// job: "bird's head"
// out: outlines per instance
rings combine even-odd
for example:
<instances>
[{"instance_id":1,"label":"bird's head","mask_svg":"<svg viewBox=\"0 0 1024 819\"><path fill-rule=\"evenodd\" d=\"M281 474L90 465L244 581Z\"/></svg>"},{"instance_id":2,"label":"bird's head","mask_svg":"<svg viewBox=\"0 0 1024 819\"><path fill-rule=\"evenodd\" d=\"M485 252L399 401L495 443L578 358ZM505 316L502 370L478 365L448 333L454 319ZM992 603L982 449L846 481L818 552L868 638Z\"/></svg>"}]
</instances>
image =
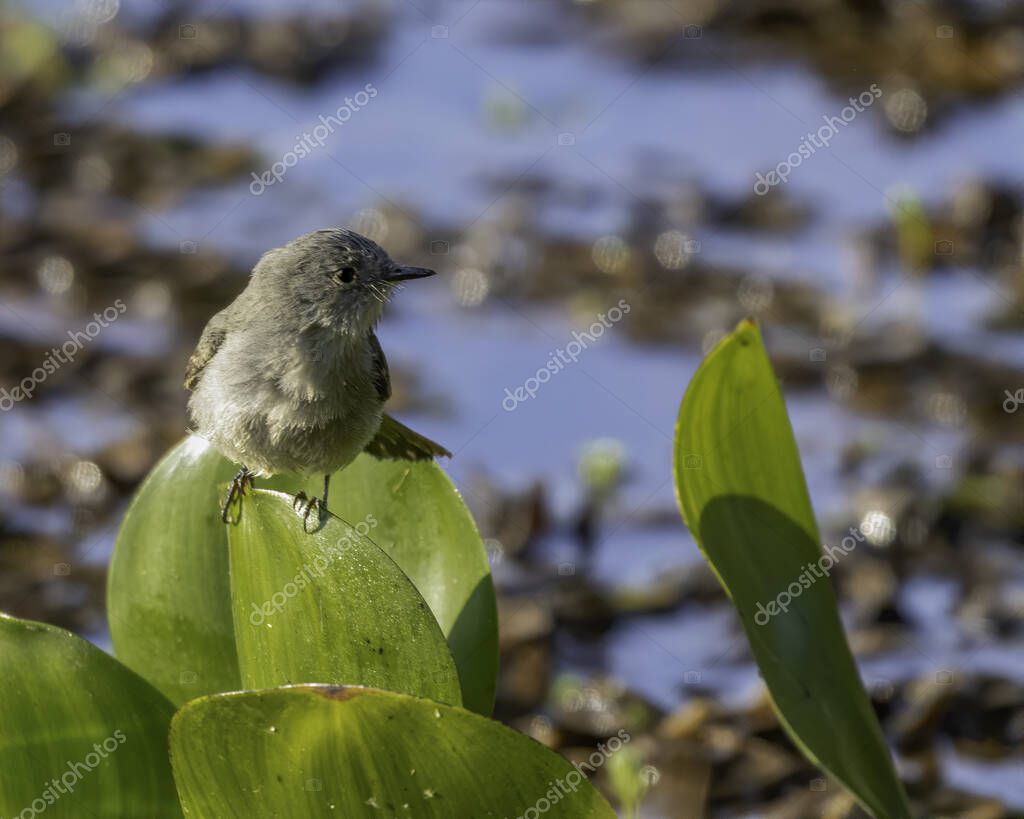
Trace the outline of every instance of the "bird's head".
<instances>
[{"instance_id":1,"label":"bird's head","mask_svg":"<svg viewBox=\"0 0 1024 819\"><path fill-rule=\"evenodd\" d=\"M349 229L334 228L320 230L301 236L282 247L265 255L253 275L272 281L274 288L285 292L294 310L309 324L332 328L342 333L364 334L372 329L381 317L384 305L402 282L433 275L435 271L423 268L399 265L375 242Z\"/></svg>"}]
</instances>

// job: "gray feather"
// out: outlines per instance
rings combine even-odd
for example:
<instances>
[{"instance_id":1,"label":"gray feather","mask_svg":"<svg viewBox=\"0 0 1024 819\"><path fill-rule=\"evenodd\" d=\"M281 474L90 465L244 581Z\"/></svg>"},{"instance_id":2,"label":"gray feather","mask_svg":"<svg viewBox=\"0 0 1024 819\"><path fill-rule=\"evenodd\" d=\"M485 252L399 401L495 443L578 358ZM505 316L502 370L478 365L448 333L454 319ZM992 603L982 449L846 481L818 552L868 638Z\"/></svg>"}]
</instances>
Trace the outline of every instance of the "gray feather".
<instances>
[{"instance_id":1,"label":"gray feather","mask_svg":"<svg viewBox=\"0 0 1024 819\"><path fill-rule=\"evenodd\" d=\"M428 460L437 457L451 457L452 453L442 446L408 428L389 415L384 413L380 428L375 436L366 447L365 451L374 457L386 460L407 460L411 461Z\"/></svg>"},{"instance_id":2,"label":"gray feather","mask_svg":"<svg viewBox=\"0 0 1024 819\"><path fill-rule=\"evenodd\" d=\"M330 474L350 463L364 449L377 457L421 459L449 453L445 449L382 414L391 389L387 360L373 330L395 285L388 280L397 267L378 245L350 231L328 230L308 234L262 256L245 289L230 306L211 318L188 364L185 386L193 392L188 405L193 428L222 454L260 476L285 472Z\"/></svg>"},{"instance_id":3,"label":"gray feather","mask_svg":"<svg viewBox=\"0 0 1024 819\"><path fill-rule=\"evenodd\" d=\"M227 335L231 306L214 315L207 324L196 347L187 364L184 386L187 390L191 391L195 389L203 372L207 365L222 345Z\"/></svg>"},{"instance_id":4,"label":"gray feather","mask_svg":"<svg viewBox=\"0 0 1024 819\"><path fill-rule=\"evenodd\" d=\"M381 402L386 402L392 395L388 362L378 339L372 331L368 339L373 359L374 379Z\"/></svg>"}]
</instances>

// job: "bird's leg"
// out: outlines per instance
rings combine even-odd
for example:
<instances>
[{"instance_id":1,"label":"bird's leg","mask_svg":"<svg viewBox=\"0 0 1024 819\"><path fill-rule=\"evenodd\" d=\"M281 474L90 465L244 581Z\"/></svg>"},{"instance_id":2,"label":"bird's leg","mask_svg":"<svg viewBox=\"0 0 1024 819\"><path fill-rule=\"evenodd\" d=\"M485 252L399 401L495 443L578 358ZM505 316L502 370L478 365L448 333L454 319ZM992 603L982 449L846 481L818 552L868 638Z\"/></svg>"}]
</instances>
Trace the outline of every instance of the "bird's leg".
<instances>
[{"instance_id":1,"label":"bird's leg","mask_svg":"<svg viewBox=\"0 0 1024 819\"><path fill-rule=\"evenodd\" d=\"M296 494L293 500L293 509L299 510L304 503L305 507L303 511L303 528L307 531L307 522L314 508L318 511L318 521L322 521L324 515L327 511L327 502L329 490L330 474L324 475L324 489L322 498L312 498L311 500L303 490Z\"/></svg>"},{"instance_id":2,"label":"bird's leg","mask_svg":"<svg viewBox=\"0 0 1024 819\"><path fill-rule=\"evenodd\" d=\"M236 524L240 521L242 499L247 488L255 488L253 474L244 465L231 482L221 511L221 522ZM237 502L238 506L238 515L232 519L230 512L232 508Z\"/></svg>"}]
</instances>

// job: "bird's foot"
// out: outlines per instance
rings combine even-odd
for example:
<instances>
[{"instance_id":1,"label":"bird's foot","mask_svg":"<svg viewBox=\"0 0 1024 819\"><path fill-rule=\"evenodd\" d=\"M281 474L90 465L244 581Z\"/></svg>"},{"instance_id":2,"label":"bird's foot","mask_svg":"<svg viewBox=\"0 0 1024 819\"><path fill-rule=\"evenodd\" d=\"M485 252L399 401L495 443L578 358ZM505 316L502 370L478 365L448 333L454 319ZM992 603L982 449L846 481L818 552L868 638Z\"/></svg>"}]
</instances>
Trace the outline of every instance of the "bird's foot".
<instances>
[{"instance_id":1,"label":"bird's foot","mask_svg":"<svg viewBox=\"0 0 1024 819\"><path fill-rule=\"evenodd\" d=\"M254 475L244 466L233 479L229 487L221 512L221 521L235 525L240 521L242 509L242 501L247 489L255 489ZM232 515L232 510L237 505L237 514Z\"/></svg>"},{"instance_id":2,"label":"bird's foot","mask_svg":"<svg viewBox=\"0 0 1024 819\"><path fill-rule=\"evenodd\" d=\"M303 524L303 528L308 534L317 531L326 522L327 505L325 500L315 497L309 498L303 490L295 495L293 502L293 510L302 513ZM316 525L313 529L309 529L308 522L315 508L317 515Z\"/></svg>"}]
</instances>

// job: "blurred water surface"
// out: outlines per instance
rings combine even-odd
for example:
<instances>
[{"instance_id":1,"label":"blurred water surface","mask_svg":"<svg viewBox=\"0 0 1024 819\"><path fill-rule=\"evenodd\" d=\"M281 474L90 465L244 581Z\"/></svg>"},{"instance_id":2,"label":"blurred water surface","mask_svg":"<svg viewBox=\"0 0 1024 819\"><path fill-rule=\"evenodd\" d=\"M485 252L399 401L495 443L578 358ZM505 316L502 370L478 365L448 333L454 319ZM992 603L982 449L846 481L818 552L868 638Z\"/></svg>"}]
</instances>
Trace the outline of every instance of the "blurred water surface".
<instances>
[{"instance_id":1,"label":"blurred water surface","mask_svg":"<svg viewBox=\"0 0 1024 819\"><path fill-rule=\"evenodd\" d=\"M641 587L700 563L699 552L682 526L645 514L672 509L671 440L679 400L702 355L701 344L639 344L615 326L511 413L501 402L616 299L571 305L503 297L485 275L475 280L472 254L458 252L459 237L494 236L525 226L563 241L631 236L643 201L664 201L701 264L749 270L768 282L808 282L844 307L863 337L899 325L966 356L1024 369L1024 335L991 329L989 318L1015 296L1004 280L969 265L906 280L893 259L872 259L862 234L890 222L894 200L911 191L932 206L969 180L998 180L1017 187L1024 178L1024 91L1014 90L951 115L912 139L895 136L882 115L883 100L842 128L829 146L802 162L779 192L810 215L797 229L747 229L697 217L685 206L694 200L750 201L755 177L779 164L847 100L799 59L719 59L723 45L713 33L687 41L691 60L646 64L586 27L567 6L521 0L397 3L379 7L390 25L374 58L337 67L318 83L301 87L242 67L139 83L112 94L82 87L65 100L74 121L113 120L150 133L176 132L253 147L267 169L345 100L370 86L376 94L283 177L255 196L249 176L140 216L148 243L173 250L188 242L226 254L247 268L266 250L309 230L340 223L376 229L385 247L394 236L396 208L417 214L425 226L417 262L432 262L445 274L402 291L379 334L391 360L412 370L425 399L414 425L456 452L448 471L465 488L482 472L518 489L543 476L556 515L570 515L579 501L578 457L587 440L613 437L623 444L630 477L591 556L591 578L610 587ZM829 536L863 511L860 493L913 464L928 491L938 492L957 478L936 459L960 460L974 432L969 427L911 415L867 411L824 387L783 380L815 507ZM694 601L674 612L627 618L610 629L600 660L566 637L556 654L562 670L601 666L666 709L686 698L686 673L701 670L701 684L743 701L758 682L728 608ZM925 571L903 584L897 599L916 635L913 642L864 660L865 677L897 682L948 667L1024 680L1021 637L993 646L965 639L956 620L957 582ZM86 458L139 425L130 410L82 398L19 405L0 422L0 459L27 458L44 430L51 446ZM171 321L126 319L100 341L129 355L158 356L183 329ZM1024 807L1019 764L1007 774L950 756L951 778ZM11 335L60 336L67 323L50 298L32 297L17 303L34 328L0 312L0 329ZM563 532L545 538L539 558L553 565L581 560L574 539ZM53 513L21 507L8 523L58 535L65 523ZM818 335L767 326L770 346L808 352ZM107 524L79 544L94 562L109 554L115 527ZM215 3L217 14L281 15L282 5ZM843 466L854 441L871 441L872 457L853 475ZM160 8L123 4L120 21L141 24ZM55 25L67 9L47 2L30 10ZM1019 550L1007 584L1024 594ZM331 15L338 9L320 4L307 13ZM11 188L3 193L9 208L21 194ZM546 260L546 275L558 277L558 264Z\"/></svg>"}]
</instances>

